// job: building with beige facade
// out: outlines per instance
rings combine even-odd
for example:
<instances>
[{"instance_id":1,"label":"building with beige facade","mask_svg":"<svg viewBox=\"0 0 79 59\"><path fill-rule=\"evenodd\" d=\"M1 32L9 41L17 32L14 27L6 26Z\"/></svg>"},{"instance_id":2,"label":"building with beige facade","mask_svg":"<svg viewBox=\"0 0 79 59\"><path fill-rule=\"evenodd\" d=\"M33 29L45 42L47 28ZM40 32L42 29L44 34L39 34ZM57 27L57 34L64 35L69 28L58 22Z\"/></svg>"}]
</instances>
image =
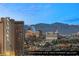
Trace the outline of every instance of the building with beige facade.
<instances>
[{"instance_id":1,"label":"building with beige facade","mask_svg":"<svg viewBox=\"0 0 79 59\"><path fill-rule=\"evenodd\" d=\"M0 20L0 54L5 55L5 56L8 55L22 55L23 53L23 47L24 33L24 28L23 30L24 22L22 21L16 21L13 19L8 18L10 17L2 17Z\"/></svg>"},{"instance_id":2,"label":"building with beige facade","mask_svg":"<svg viewBox=\"0 0 79 59\"><path fill-rule=\"evenodd\" d=\"M59 33L57 32L46 32L46 40L47 42L51 42L53 40L57 40L59 36Z\"/></svg>"}]
</instances>

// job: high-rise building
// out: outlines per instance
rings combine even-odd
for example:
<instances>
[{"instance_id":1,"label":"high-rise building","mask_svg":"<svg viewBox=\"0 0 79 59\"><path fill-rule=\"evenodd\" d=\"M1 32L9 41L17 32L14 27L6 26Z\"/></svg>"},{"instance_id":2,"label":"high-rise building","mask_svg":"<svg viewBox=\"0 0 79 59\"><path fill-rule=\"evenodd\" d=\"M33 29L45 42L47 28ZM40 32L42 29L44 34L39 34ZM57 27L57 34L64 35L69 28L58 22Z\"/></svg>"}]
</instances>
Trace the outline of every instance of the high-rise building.
<instances>
[{"instance_id":1,"label":"high-rise building","mask_svg":"<svg viewBox=\"0 0 79 59\"><path fill-rule=\"evenodd\" d=\"M24 31L24 22L22 21L15 21L15 54L18 55L23 55L23 50L24 46L23 48L24 44L23 46L24 40L24 36L25 38Z\"/></svg>"},{"instance_id":2,"label":"high-rise building","mask_svg":"<svg viewBox=\"0 0 79 59\"><path fill-rule=\"evenodd\" d=\"M24 28L23 30L24 22L22 21L16 21L13 19L8 18L10 17L4 17L6 18L2 17L0 20L0 54L7 55L22 55L23 53L23 47L24 33Z\"/></svg>"}]
</instances>

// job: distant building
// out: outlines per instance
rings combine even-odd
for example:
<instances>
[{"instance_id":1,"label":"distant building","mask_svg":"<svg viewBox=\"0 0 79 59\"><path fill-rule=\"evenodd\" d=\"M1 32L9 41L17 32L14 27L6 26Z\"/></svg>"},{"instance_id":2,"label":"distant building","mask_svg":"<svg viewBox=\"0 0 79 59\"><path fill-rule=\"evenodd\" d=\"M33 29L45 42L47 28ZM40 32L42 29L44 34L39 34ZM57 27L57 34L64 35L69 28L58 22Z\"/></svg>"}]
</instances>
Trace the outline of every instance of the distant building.
<instances>
[{"instance_id":1,"label":"distant building","mask_svg":"<svg viewBox=\"0 0 79 59\"><path fill-rule=\"evenodd\" d=\"M16 21L13 19L8 18L10 17L4 17L6 18L2 17L0 20L0 54L7 55L22 55L23 53L23 45L24 35L24 31L23 26L24 28L24 22L22 21Z\"/></svg>"},{"instance_id":2,"label":"distant building","mask_svg":"<svg viewBox=\"0 0 79 59\"><path fill-rule=\"evenodd\" d=\"M75 33L73 33L70 38L73 39L79 39L79 32Z\"/></svg>"},{"instance_id":3,"label":"distant building","mask_svg":"<svg viewBox=\"0 0 79 59\"><path fill-rule=\"evenodd\" d=\"M45 37L46 37L44 32L41 30L39 30L35 32L37 38L40 38L45 39Z\"/></svg>"},{"instance_id":4,"label":"distant building","mask_svg":"<svg viewBox=\"0 0 79 59\"><path fill-rule=\"evenodd\" d=\"M57 32L46 32L46 41L51 42L53 40L57 40L59 35L60 34L56 31Z\"/></svg>"},{"instance_id":5,"label":"distant building","mask_svg":"<svg viewBox=\"0 0 79 59\"><path fill-rule=\"evenodd\" d=\"M33 37L35 33L33 32L31 28L29 28L25 33L25 38L29 38Z\"/></svg>"}]
</instances>

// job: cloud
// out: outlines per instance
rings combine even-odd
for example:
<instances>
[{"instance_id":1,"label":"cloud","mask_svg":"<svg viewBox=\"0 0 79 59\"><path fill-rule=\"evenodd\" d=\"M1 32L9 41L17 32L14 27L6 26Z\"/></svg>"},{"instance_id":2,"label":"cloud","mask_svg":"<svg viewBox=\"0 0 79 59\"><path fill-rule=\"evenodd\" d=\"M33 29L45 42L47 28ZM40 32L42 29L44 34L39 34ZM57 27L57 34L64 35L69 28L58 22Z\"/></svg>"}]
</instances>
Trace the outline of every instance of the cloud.
<instances>
[{"instance_id":1,"label":"cloud","mask_svg":"<svg viewBox=\"0 0 79 59\"><path fill-rule=\"evenodd\" d=\"M68 19L64 20L64 22L79 22L79 18L73 18L75 19L70 19L66 20Z\"/></svg>"}]
</instances>

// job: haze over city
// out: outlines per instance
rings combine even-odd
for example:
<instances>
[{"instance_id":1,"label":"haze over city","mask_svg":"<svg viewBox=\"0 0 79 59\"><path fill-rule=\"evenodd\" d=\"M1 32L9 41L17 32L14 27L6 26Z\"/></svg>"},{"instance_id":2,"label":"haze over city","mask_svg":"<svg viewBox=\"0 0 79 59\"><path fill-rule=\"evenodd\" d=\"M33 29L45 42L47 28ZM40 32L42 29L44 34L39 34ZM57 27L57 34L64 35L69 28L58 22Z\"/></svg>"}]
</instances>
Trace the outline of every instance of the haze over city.
<instances>
[{"instance_id":1,"label":"haze over city","mask_svg":"<svg viewBox=\"0 0 79 59\"><path fill-rule=\"evenodd\" d=\"M0 17L10 17L17 20L21 20L25 22L26 25L28 25L40 23L46 23L50 24L56 22L58 22L70 24L79 24L79 15L78 17L79 13L78 10L79 12L79 4L77 3L50 3L52 4L47 3L41 4L43 3L37 3L39 4L33 3L28 3L30 4L26 3L15 3L11 4L13 3L9 4L11 3L7 4L8 3L4 4L6 3L0 3Z\"/></svg>"}]
</instances>

